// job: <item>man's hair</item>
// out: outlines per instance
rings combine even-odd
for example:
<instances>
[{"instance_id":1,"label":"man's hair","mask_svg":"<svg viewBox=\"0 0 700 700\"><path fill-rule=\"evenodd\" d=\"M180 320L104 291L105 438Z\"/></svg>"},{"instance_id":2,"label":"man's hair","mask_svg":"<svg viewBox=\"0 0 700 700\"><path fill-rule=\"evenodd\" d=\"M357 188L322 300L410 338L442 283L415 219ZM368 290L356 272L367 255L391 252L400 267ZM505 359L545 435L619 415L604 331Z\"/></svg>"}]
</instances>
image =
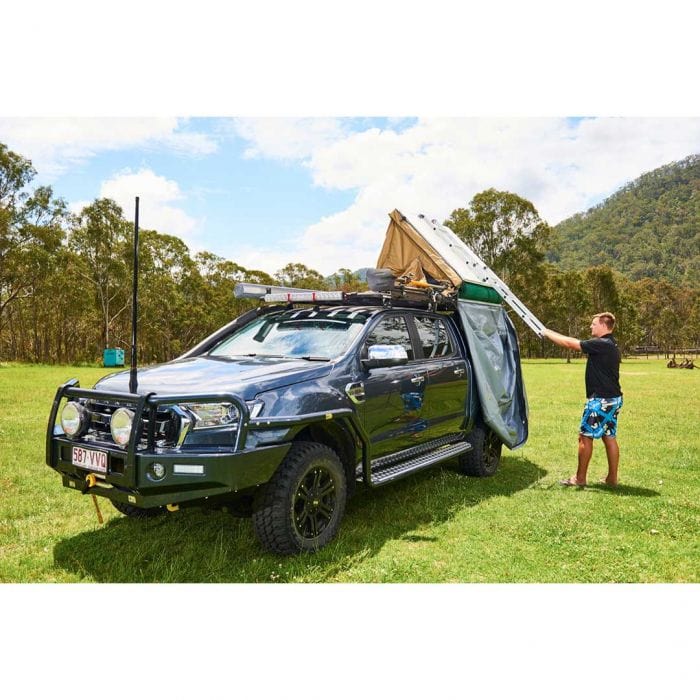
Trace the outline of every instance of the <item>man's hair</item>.
<instances>
[{"instance_id":1,"label":"man's hair","mask_svg":"<svg viewBox=\"0 0 700 700\"><path fill-rule=\"evenodd\" d=\"M609 312L602 312L596 315L592 318L599 318L601 322L605 324L607 328L611 331L614 329L616 322L615 316Z\"/></svg>"}]
</instances>

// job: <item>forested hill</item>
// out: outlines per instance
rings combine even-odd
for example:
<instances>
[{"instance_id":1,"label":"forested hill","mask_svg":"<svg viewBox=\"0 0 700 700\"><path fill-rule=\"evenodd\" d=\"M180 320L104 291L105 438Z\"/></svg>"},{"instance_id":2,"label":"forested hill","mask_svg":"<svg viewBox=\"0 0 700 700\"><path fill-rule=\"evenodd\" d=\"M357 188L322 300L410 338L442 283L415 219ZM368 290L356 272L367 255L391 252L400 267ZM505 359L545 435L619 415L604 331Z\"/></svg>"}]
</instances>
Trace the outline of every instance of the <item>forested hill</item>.
<instances>
[{"instance_id":1,"label":"forested hill","mask_svg":"<svg viewBox=\"0 0 700 700\"><path fill-rule=\"evenodd\" d=\"M664 279L672 283L700 287L700 153L644 174L618 191L602 203L582 214L577 214L554 227L548 260L565 269L579 269L600 265L607 265L635 280L647 277Z\"/></svg>"}]
</instances>

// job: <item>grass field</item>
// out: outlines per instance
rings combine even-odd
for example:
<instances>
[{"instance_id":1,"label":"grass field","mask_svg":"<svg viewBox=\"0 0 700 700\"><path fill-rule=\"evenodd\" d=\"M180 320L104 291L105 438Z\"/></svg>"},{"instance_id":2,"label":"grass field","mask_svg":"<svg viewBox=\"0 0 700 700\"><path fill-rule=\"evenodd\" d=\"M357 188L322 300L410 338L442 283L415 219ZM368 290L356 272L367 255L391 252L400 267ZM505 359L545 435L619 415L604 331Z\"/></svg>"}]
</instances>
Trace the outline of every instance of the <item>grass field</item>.
<instances>
[{"instance_id":1,"label":"grass field","mask_svg":"<svg viewBox=\"0 0 700 700\"><path fill-rule=\"evenodd\" d=\"M106 524L99 526L91 499L61 486L60 478L44 464L44 431L51 400L58 384L74 375L87 387L107 371L101 368L0 364L0 582L644 582L700 582L700 371L668 370L661 360L632 359L624 361L620 375L626 400L620 417L621 487L614 491L594 484L583 490L562 489L556 481L573 473L576 455L576 432L582 404L584 362L525 361L524 372L530 407L530 439L523 449L505 452L501 469L493 479L470 479L459 475L451 462L371 492L362 487L350 502L338 539L318 554L287 558L264 554L254 538L251 523L223 513L186 510L143 523L123 518L107 501L100 501ZM592 484L605 473L604 448L597 442L589 475Z\"/></svg>"}]
</instances>

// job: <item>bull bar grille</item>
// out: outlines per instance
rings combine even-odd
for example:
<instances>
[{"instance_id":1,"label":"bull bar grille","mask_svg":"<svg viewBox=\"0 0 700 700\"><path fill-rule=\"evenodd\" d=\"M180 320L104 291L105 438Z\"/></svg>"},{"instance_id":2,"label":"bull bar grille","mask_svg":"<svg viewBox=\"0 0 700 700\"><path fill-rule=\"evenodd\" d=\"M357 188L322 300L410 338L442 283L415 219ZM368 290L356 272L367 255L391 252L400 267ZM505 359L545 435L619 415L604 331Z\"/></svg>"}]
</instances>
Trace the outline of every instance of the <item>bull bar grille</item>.
<instances>
[{"instance_id":1,"label":"bull bar grille","mask_svg":"<svg viewBox=\"0 0 700 700\"><path fill-rule=\"evenodd\" d=\"M118 407L128 407L134 411L134 431L125 450L125 461L127 470L134 465L137 451L145 449L153 450L157 447L180 444L180 419L176 414L177 404L193 402L228 402L237 407L239 418L231 448L235 451L245 444L250 416L248 407L240 396L227 392L159 395L154 393L140 395L124 392L94 389L81 389L77 379L72 379L59 387L55 395L46 431L46 463L55 467L57 453L53 448L56 422L61 399L78 400L91 404L96 410L86 437L92 436L92 441L117 446L112 439L108 420ZM64 436L60 428L55 437Z\"/></svg>"},{"instance_id":2,"label":"bull bar grille","mask_svg":"<svg viewBox=\"0 0 700 700\"><path fill-rule=\"evenodd\" d=\"M85 405L91 416L91 421L86 438L92 437L101 442L114 442L111 435L110 424L112 414L120 407L134 409L134 405L122 402L88 400ZM153 438L157 447L171 447L175 445L179 426L179 419L170 408L159 406L155 411L155 426ZM154 410L147 410L144 414L142 421L142 429L139 438L139 447L144 447L148 444L149 432L151 428L151 420Z\"/></svg>"}]
</instances>

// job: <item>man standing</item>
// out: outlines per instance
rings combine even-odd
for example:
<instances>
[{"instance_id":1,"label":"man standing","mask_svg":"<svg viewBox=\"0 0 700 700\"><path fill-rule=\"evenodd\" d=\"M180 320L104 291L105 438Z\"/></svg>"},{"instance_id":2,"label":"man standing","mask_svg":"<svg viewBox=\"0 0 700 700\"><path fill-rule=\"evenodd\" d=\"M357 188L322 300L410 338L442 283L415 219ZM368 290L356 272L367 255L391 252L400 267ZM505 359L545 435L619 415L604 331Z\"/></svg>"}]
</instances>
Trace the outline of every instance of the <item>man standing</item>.
<instances>
[{"instance_id":1,"label":"man standing","mask_svg":"<svg viewBox=\"0 0 700 700\"><path fill-rule=\"evenodd\" d=\"M619 382L620 351L612 334L615 324L615 318L612 313L604 312L594 315L590 326L592 339L582 341L545 329L543 335L559 346L583 352L587 355L585 378L587 400L584 409L579 432L578 445L578 467L576 475L558 482L565 486L584 487L586 483L588 466L592 455L594 438L602 438L606 451L608 466L608 474L603 482L613 487L618 485L619 448L616 439L617 421L618 415L623 403L622 392Z\"/></svg>"}]
</instances>

